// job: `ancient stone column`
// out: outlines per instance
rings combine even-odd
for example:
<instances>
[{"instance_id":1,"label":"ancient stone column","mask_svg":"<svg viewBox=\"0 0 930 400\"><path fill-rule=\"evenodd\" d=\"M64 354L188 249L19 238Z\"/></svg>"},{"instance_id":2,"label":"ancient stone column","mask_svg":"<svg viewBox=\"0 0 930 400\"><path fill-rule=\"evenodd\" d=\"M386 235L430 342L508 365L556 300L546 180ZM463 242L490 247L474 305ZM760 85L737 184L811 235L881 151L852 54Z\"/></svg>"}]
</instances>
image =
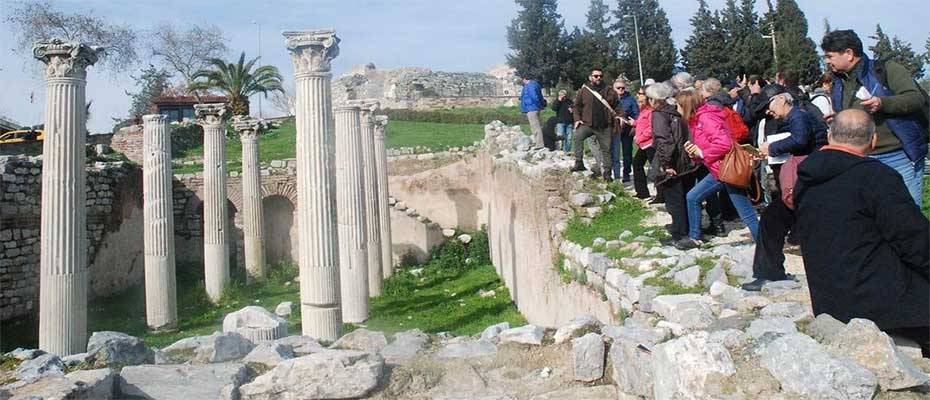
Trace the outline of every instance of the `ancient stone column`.
<instances>
[{"instance_id":1,"label":"ancient stone column","mask_svg":"<svg viewBox=\"0 0 930 400\"><path fill-rule=\"evenodd\" d=\"M379 115L375 117L374 134L375 167L377 176L378 196L379 202L381 257L383 277L387 278L391 276L393 271L392 244L390 215L388 179L387 162L387 156L385 140L385 128L388 122L388 116Z\"/></svg>"},{"instance_id":2,"label":"ancient stone column","mask_svg":"<svg viewBox=\"0 0 930 400\"><path fill-rule=\"evenodd\" d=\"M343 321L351 323L358 323L367 320L369 308L369 286L365 199L367 194L364 189L361 153L362 149L362 132L360 122L360 111L358 106L344 106L335 108L336 146L336 185L338 211L339 255Z\"/></svg>"},{"instance_id":3,"label":"ancient stone column","mask_svg":"<svg viewBox=\"0 0 930 400\"><path fill-rule=\"evenodd\" d=\"M86 110L85 106L86 68L96 62L100 48L87 46L80 43L55 39L36 43L33 50L35 57L45 63L46 93L41 208L39 348L62 356L85 352L87 340L87 253L85 145L86 141Z\"/></svg>"},{"instance_id":4,"label":"ancient stone column","mask_svg":"<svg viewBox=\"0 0 930 400\"><path fill-rule=\"evenodd\" d=\"M228 233L226 229L228 221L226 178L227 180L225 145L226 130L224 117L226 104L214 103L212 104L198 104L194 106L198 124L202 126L204 142L203 149L203 222L205 284L208 296L213 303L218 302L229 280L229 262Z\"/></svg>"},{"instance_id":5,"label":"ancient stone column","mask_svg":"<svg viewBox=\"0 0 930 400\"><path fill-rule=\"evenodd\" d=\"M374 143L374 113L379 107L379 103L374 100L364 100L355 102L361 106L362 143L361 154L364 177L365 205L368 259L369 291L371 296L381 296L383 276L381 257L380 200L378 193L377 174L376 169Z\"/></svg>"},{"instance_id":6,"label":"ancient stone column","mask_svg":"<svg viewBox=\"0 0 930 400\"><path fill-rule=\"evenodd\" d=\"M335 179L335 136L332 110L330 61L338 55L338 38L333 30L284 32L286 46L290 53L295 71L296 98L297 182L298 201L297 222L299 233L299 256L302 334L324 340L335 340L340 336L342 321L340 305L340 273L339 269Z\"/></svg>"},{"instance_id":7,"label":"ancient stone column","mask_svg":"<svg viewBox=\"0 0 930 400\"><path fill-rule=\"evenodd\" d=\"M171 141L166 115L143 115L143 188L146 318L149 329L158 331L175 329L177 325L177 313L174 236Z\"/></svg>"},{"instance_id":8,"label":"ancient stone column","mask_svg":"<svg viewBox=\"0 0 930 400\"><path fill-rule=\"evenodd\" d=\"M258 138L261 127L261 121L247 116L235 116L233 122L233 127L239 134L242 147L242 201L244 225L244 260L248 282L265 279L265 244L263 230L263 215L258 143Z\"/></svg>"}]
</instances>

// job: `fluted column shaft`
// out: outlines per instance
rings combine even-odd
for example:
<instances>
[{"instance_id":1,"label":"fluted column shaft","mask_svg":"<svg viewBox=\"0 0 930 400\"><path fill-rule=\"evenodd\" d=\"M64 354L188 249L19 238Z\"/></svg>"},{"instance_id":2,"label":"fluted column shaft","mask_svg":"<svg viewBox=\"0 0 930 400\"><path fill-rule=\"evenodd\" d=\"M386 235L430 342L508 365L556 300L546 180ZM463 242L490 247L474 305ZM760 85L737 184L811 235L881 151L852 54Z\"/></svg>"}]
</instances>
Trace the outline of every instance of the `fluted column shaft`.
<instances>
[{"instance_id":1,"label":"fluted column shaft","mask_svg":"<svg viewBox=\"0 0 930 400\"><path fill-rule=\"evenodd\" d=\"M85 107L86 67L96 62L98 50L78 43L53 40L36 43L34 55L45 63L46 91L41 210L39 347L48 352L64 356L84 352L87 340L87 317L86 176L85 165L86 111Z\"/></svg>"},{"instance_id":2,"label":"fluted column shaft","mask_svg":"<svg viewBox=\"0 0 930 400\"><path fill-rule=\"evenodd\" d=\"M374 145L375 165L377 180L379 205L381 253L382 272L384 278L390 277L393 272L392 241L389 202L389 195L386 146L385 139L385 129L388 122L388 116L376 116L374 128Z\"/></svg>"},{"instance_id":3,"label":"fluted column shaft","mask_svg":"<svg viewBox=\"0 0 930 400\"><path fill-rule=\"evenodd\" d=\"M177 327L177 312L175 262L171 145L166 115L147 115L142 118L144 123L143 142L143 193L146 319L148 327L153 330L171 330Z\"/></svg>"},{"instance_id":4,"label":"fluted column shaft","mask_svg":"<svg viewBox=\"0 0 930 400\"><path fill-rule=\"evenodd\" d=\"M244 226L244 236L245 264L248 281L263 280L266 272L265 257L265 244L263 230L263 217L258 138L259 134L260 122L252 117L237 117L234 121L234 127L239 134L242 147L242 199Z\"/></svg>"},{"instance_id":5,"label":"fluted column shaft","mask_svg":"<svg viewBox=\"0 0 930 400\"><path fill-rule=\"evenodd\" d=\"M205 283L207 295L212 302L218 302L229 280L229 254L227 225L228 221L226 178L226 160L225 143L226 129L224 121L225 104L199 104L194 106L198 117L198 122L203 128L204 145L203 168L203 224Z\"/></svg>"},{"instance_id":6,"label":"fluted column shaft","mask_svg":"<svg viewBox=\"0 0 930 400\"><path fill-rule=\"evenodd\" d=\"M340 107L335 110L336 132L336 172L338 216L340 274L343 321L351 323L358 323L367 320L369 309L369 286L365 204L364 200L365 196L363 180L362 161L359 155L361 151L362 132L359 117L359 107Z\"/></svg>"},{"instance_id":7,"label":"fluted column shaft","mask_svg":"<svg viewBox=\"0 0 930 400\"><path fill-rule=\"evenodd\" d=\"M331 98L330 60L338 54L338 39L332 30L284 32L286 46L290 52L295 70L296 100L297 178L298 207L297 220L299 232L299 257L302 334L322 340L335 340L340 336L342 321L340 302L340 281L335 179L335 137Z\"/></svg>"},{"instance_id":8,"label":"fluted column shaft","mask_svg":"<svg viewBox=\"0 0 930 400\"><path fill-rule=\"evenodd\" d=\"M378 106L377 102L364 101L360 116L362 129L362 168L364 175L365 206L367 242L369 286L369 292L371 296L379 296L382 292L383 275L381 257L380 198L378 194L378 189L374 145L374 117L373 112Z\"/></svg>"}]
</instances>

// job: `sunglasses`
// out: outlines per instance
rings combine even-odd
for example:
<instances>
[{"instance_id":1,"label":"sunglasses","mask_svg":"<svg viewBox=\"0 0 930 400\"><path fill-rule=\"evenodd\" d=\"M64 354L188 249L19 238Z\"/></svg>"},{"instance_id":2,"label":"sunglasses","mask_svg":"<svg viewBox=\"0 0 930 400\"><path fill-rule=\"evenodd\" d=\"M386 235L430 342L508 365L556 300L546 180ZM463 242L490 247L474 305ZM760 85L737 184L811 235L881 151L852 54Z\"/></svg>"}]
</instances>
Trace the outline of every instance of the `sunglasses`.
<instances>
[{"instance_id":1,"label":"sunglasses","mask_svg":"<svg viewBox=\"0 0 930 400\"><path fill-rule=\"evenodd\" d=\"M600 78L603 76L599 74L596 75L591 75L592 78Z\"/></svg>"},{"instance_id":2,"label":"sunglasses","mask_svg":"<svg viewBox=\"0 0 930 400\"><path fill-rule=\"evenodd\" d=\"M615 86L614 89L619 90L625 90L626 88L622 86Z\"/></svg>"}]
</instances>

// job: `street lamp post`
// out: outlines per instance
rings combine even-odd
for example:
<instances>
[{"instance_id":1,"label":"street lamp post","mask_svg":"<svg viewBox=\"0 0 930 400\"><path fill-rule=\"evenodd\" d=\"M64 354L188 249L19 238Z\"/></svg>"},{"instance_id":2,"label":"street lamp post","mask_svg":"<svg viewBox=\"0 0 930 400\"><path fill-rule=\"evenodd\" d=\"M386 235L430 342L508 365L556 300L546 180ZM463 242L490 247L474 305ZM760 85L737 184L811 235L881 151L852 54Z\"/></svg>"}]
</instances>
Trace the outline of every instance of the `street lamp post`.
<instances>
[{"instance_id":1,"label":"street lamp post","mask_svg":"<svg viewBox=\"0 0 930 400\"><path fill-rule=\"evenodd\" d=\"M636 14L628 14L623 16L626 18L632 17L634 22L635 39L637 52L639 75L640 78L639 81L640 86L642 86L644 82L642 63L641 57L639 36L638 23L637 19Z\"/></svg>"},{"instance_id":2,"label":"street lamp post","mask_svg":"<svg viewBox=\"0 0 930 400\"><path fill-rule=\"evenodd\" d=\"M257 26L258 42L258 49L257 54L260 59L261 55L261 26L259 22L254 20L251 22ZM262 95L259 95L258 100L259 118L263 118L262 105Z\"/></svg>"},{"instance_id":3,"label":"street lamp post","mask_svg":"<svg viewBox=\"0 0 930 400\"><path fill-rule=\"evenodd\" d=\"M777 72L778 68L777 49L776 39L774 25L774 21L770 25L770 35L761 35L765 39L771 39L772 45L773 58L774 68Z\"/></svg>"}]
</instances>

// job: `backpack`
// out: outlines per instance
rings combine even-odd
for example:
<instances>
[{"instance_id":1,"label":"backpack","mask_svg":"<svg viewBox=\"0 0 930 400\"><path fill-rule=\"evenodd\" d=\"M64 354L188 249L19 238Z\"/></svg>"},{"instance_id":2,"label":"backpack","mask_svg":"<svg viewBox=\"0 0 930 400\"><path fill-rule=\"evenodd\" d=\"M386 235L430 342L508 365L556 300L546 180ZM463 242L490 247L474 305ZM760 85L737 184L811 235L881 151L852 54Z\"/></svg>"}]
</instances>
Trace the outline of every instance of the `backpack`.
<instances>
[{"instance_id":1,"label":"backpack","mask_svg":"<svg viewBox=\"0 0 930 400\"><path fill-rule=\"evenodd\" d=\"M742 118L742 116L730 107L724 107L724 120L727 127L733 140L738 143L744 143L748 137L749 130Z\"/></svg>"},{"instance_id":2,"label":"backpack","mask_svg":"<svg viewBox=\"0 0 930 400\"><path fill-rule=\"evenodd\" d=\"M922 86L914 80L914 82L922 96L924 100L924 104L921 108L921 112L917 116L916 120L924 129L925 133L925 137L930 135L930 96ZM886 88L891 89L888 87L887 74L885 64L888 60L876 60L873 65L873 72L881 84Z\"/></svg>"}]
</instances>

